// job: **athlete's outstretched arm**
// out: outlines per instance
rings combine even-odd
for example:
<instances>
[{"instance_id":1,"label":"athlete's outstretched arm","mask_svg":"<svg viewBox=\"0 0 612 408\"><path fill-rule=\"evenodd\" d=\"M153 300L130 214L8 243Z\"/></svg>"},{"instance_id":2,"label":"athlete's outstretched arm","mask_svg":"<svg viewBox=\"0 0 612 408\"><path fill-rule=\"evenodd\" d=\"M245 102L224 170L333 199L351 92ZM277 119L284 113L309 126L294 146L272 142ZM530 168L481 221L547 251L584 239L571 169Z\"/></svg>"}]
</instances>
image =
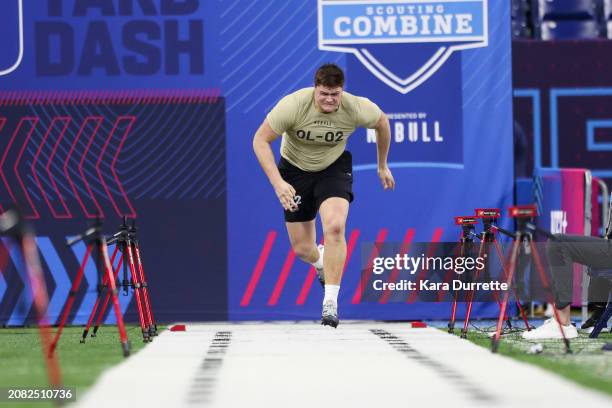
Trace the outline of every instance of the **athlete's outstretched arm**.
<instances>
[{"instance_id":1,"label":"athlete's outstretched arm","mask_svg":"<svg viewBox=\"0 0 612 408\"><path fill-rule=\"evenodd\" d=\"M384 189L394 189L395 183L393 176L388 166L387 161L391 138L389 121L384 112L383 112L375 126L376 133L378 174Z\"/></svg>"},{"instance_id":2,"label":"athlete's outstretched arm","mask_svg":"<svg viewBox=\"0 0 612 408\"><path fill-rule=\"evenodd\" d=\"M294 199L296 192L292 186L283 180L276 166L274 155L271 148L271 143L279 137L272 129L266 118L255 134L253 141L253 148L259 162L273 187L278 198L285 210L294 211L297 209Z\"/></svg>"}]
</instances>

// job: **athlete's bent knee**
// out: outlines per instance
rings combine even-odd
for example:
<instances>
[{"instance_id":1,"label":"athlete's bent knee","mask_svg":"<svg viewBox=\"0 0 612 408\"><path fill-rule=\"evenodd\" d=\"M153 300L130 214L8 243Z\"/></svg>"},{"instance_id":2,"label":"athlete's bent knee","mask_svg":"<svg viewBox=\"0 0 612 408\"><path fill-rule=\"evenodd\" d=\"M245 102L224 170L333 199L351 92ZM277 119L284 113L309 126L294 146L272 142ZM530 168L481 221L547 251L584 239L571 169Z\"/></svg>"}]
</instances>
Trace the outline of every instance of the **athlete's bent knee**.
<instances>
[{"instance_id":1,"label":"athlete's bent knee","mask_svg":"<svg viewBox=\"0 0 612 408\"><path fill-rule=\"evenodd\" d=\"M305 244L301 243L299 244L293 245L293 250L296 256L300 258L306 258L310 256L312 251L313 245Z\"/></svg>"},{"instance_id":2,"label":"athlete's bent knee","mask_svg":"<svg viewBox=\"0 0 612 408\"><path fill-rule=\"evenodd\" d=\"M333 239L339 239L344 236L345 226L343 221L339 219L332 219L327 221L323 227L326 240Z\"/></svg>"}]
</instances>

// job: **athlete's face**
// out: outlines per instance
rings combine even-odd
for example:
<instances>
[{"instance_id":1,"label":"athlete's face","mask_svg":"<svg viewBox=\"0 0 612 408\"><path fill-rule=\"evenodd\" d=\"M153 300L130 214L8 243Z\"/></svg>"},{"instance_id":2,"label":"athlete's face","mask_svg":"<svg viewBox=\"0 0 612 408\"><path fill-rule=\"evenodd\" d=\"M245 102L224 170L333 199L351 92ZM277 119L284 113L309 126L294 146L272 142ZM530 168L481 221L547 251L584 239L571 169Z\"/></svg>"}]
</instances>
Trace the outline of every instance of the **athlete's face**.
<instances>
[{"instance_id":1,"label":"athlete's face","mask_svg":"<svg viewBox=\"0 0 612 408\"><path fill-rule=\"evenodd\" d=\"M317 104L322 112L327 113L335 112L339 107L342 95L343 89L342 87L329 88L322 85L315 86L315 100Z\"/></svg>"}]
</instances>

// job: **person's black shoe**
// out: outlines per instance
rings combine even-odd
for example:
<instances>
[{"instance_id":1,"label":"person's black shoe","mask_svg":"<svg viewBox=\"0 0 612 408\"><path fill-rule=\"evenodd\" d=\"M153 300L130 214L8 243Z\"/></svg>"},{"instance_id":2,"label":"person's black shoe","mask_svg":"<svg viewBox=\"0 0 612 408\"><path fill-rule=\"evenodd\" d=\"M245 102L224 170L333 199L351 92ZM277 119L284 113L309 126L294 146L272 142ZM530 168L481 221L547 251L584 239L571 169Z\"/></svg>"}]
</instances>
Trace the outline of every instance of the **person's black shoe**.
<instances>
[{"instance_id":1,"label":"person's black shoe","mask_svg":"<svg viewBox=\"0 0 612 408\"><path fill-rule=\"evenodd\" d=\"M593 312L589 318L582 324L580 328L583 330L592 330L596 323L603 314L605 310L605 307L595 306ZM603 326L606 327L608 326Z\"/></svg>"},{"instance_id":2,"label":"person's black shoe","mask_svg":"<svg viewBox=\"0 0 612 408\"><path fill-rule=\"evenodd\" d=\"M325 326L330 326L336 329L339 323L337 309L337 305L332 301L327 301L323 306L322 316L321 320L321 324Z\"/></svg>"}]
</instances>

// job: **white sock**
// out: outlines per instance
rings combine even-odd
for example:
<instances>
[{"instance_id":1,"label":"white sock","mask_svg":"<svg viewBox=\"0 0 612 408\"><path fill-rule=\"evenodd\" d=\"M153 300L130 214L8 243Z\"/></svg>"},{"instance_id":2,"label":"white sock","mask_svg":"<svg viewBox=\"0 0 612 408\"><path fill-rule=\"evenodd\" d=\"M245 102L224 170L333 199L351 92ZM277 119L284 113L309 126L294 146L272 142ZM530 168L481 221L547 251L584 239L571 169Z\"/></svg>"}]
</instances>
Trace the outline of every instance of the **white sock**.
<instances>
[{"instance_id":1,"label":"white sock","mask_svg":"<svg viewBox=\"0 0 612 408\"><path fill-rule=\"evenodd\" d=\"M316 262L312 263L313 266L318 269L322 269L323 267L323 259L324 247L322 246L318 246L319 256L318 260Z\"/></svg>"},{"instance_id":2,"label":"white sock","mask_svg":"<svg viewBox=\"0 0 612 408\"><path fill-rule=\"evenodd\" d=\"M337 304L337 300L339 292L340 286L341 285L337 285L325 284L325 293L323 301L324 305L327 301L331 301L335 304Z\"/></svg>"}]
</instances>

